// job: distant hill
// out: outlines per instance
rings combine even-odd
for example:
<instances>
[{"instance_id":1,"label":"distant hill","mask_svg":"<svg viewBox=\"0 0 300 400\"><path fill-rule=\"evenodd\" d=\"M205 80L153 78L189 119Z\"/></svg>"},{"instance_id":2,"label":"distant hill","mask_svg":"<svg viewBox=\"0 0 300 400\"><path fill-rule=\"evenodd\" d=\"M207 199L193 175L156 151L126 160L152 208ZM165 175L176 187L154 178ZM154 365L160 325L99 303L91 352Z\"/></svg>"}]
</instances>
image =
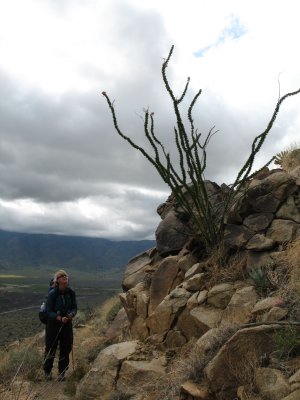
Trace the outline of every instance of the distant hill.
<instances>
[{"instance_id":1,"label":"distant hill","mask_svg":"<svg viewBox=\"0 0 300 400\"><path fill-rule=\"evenodd\" d=\"M82 271L89 270L102 271L125 266L129 259L145 250L155 246L155 241L148 240L136 241L112 241L107 239L57 235L51 234L33 234L9 232L0 230L0 269L4 270L34 267L58 267L77 269Z\"/></svg>"}]
</instances>

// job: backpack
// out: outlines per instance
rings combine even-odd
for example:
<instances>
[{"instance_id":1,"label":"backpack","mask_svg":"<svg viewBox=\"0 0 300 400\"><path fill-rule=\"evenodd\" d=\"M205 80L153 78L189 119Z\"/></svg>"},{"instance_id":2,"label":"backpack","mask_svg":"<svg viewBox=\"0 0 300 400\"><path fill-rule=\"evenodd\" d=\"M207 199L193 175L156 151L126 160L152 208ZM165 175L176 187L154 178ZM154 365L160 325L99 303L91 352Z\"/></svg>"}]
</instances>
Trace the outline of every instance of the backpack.
<instances>
[{"instance_id":1,"label":"backpack","mask_svg":"<svg viewBox=\"0 0 300 400\"><path fill-rule=\"evenodd\" d=\"M48 320L48 313L47 308L46 301L43 301L40 307L39 314L39 319L43 324L47 324ZM48 294L50 291L53 287L53 279L52 278L49 285Z\"/></svg>"},{"instance_id":2,"label":"backpack","mask_svg":"<svg viewBox=\"0 0 300 400\"><path fill-rule=\"evenodd\" d=\"M46 303L47 302L43 301L40 307L39 315L39 319L43 324L47 324L48 320L48 314L47 310Z\"/></svg>"}]
</instances>

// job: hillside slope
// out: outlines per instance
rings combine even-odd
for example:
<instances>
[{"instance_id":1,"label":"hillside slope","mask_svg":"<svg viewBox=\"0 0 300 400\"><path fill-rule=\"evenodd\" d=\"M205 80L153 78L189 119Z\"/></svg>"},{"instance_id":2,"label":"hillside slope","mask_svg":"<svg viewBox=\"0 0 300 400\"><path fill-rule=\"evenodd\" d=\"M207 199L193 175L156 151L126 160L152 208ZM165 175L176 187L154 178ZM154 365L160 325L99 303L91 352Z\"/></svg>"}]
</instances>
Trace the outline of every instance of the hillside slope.
<instances>
[{"instance_id":1,"label":"hillside slope","mask_svg":"<svg viewBox=\"0 0 300 400\"><path fill-rule=\"evenodd\" d=\"M150 240L132 241L111 241L106 239L56 235L50 234L30 234L10 232L0 230L0 269L14 269L30 267L52 267L60 265L66 268L85 270L99 270L115 268L119 268L125 265L129 259L138 253L155 246L155 241Z\"/></svg>"}]
</instances>

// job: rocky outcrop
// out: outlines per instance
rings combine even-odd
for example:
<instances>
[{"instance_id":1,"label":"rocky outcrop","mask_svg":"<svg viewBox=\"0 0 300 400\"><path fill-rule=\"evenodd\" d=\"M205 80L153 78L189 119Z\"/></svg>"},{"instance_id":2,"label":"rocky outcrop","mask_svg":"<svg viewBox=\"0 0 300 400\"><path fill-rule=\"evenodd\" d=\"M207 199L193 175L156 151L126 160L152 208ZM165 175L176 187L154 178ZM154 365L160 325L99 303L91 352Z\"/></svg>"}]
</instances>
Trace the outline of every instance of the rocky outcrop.
<instances>
[{"instance_id":1,"label":"rocky outcrop","mask_svg":"<svg viewBox=\"0 0 300 400\"><path fill-rule=\"evenodd\" d=\"M271 365L269 359L274 349L274 336L280 327L276 322L290 318L289 309L279 294L270 291L267 297L262 298L262 292L248 276L249 270L272 265L271 272L275 273L285 245L300 236L300 167L288 173L282 170L264 171L254 177L227 215L224 241L226 254L238 252L246 261L246 268L240 273L239 278L230 277L226 270L219 271L220 281L212 275L213 261L207 262L200 252L194 252L188 240L186 227L176 212L173 195L157 209L162 219L156 231L157 247L134 258L127 265L124 276L123 285L125 292L120 295L128 320L131 337L168 354L175 354L180 349L195 343L193 351L200 361L203 377L203 384L187 381L182 384L178 399L215 399L230 400L234 398L253 399L247 392L247 384L255 381L256 389L264 399L284 398L290 400L300 389L300 373L287 377ZM168 357L149 357L145 359L132 358L128 356L131 350L120 356L112 356L101 352L92 369L80 385L79 393L87 392L97 396L95 384L88 385L97 376L107 389L110 385L136 400L139 385L146 387L149 381L158 381L165 376L168 381ZM222 202L222 189L214 183L206 182L212 201L213 209L217 210ZM144 394L142 399L160 398ZM204 370L202 365L205 360L206 366Z\"/></svg>"}]
</instances>

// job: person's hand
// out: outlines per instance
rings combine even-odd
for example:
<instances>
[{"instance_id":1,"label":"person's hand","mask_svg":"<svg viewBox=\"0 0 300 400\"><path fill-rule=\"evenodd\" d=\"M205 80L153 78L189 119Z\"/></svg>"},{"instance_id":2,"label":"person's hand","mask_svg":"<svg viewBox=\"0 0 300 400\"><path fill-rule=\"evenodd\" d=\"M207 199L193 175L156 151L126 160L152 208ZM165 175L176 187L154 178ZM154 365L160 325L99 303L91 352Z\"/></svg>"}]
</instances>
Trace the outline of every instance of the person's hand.
<instances>
[{"instance_id":1,"label":"person's hand","mask_svg":"<svg viewBox=\"0 0 300 400\"><path fill-rule=\"evenodd\" d=\"M67 316L68 320L72 320L73 319L73 315L71 314L67 314Z\"/></svg>"},{"instance_id":2,"label":"person's hand","mask_svg":"<svg viewBox=\"0 0 300 400\"><path fill-rule=\"evenodd\" d=\"M59 314L56 318L57 321L61 322L62 320L62 318Z\"/></svg>"},{"instance_id":3,"label":"person's hand","mask_svg":"<svg viewBox=\"0 0 300 400\"><path fill-rule=\"evenodd\" d=\"M68 317L64 316L63 318L62 316L62 323L65 324L69 321Z\"/></svg>"}]
</instances>

